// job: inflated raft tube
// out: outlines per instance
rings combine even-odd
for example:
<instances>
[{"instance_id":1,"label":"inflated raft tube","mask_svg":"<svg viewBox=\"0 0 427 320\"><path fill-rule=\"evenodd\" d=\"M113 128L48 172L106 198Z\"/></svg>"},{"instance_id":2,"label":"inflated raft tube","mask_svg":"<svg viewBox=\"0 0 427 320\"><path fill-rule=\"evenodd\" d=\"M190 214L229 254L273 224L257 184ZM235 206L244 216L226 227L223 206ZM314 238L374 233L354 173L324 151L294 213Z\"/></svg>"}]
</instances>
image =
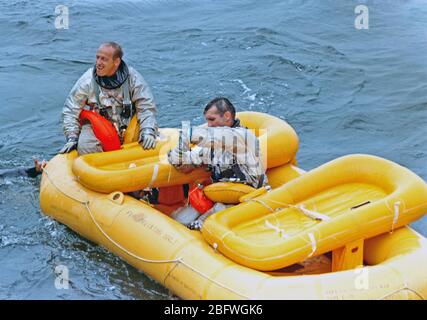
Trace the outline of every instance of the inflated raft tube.
<instances>
[{"instance_id":1,"label":"inflated raft tube","mask_svg":"<svg viewBox=\"0 0 427 320\"><path fill-rule=\"evenodd\" d=\"M73 171L82 185L92 190L104 193L116 191L128 192L142 189L146 187L158 187L188 183L198 179L203 180L211 175L202 168L195 170L188 174L181 173L168 163L167 152L178 144L179 129L161 129L159 141L154 150L143 150L141 146L134 142L123 146L122 150L84 155L76 159L73 165ZM241 112L236 115L241 121L242 125L254 130L259 139L263 160L269 168L279 167L284 164L293 163L298 149L298 138L294 130L284 121L276 117L267 114L255 112ZM134 119L130 125L126 134L125 141L135 140L138 127Z\"/></svg>"},{"instance_id":2,"label":"inflated raft tube","mask_svg":"<svg viewBox=\"0 0 427 320\"><path fill-rule=\"evenodd\" d=\"M349 155L329 162L267 193L236 206L229 208L209 217L204 223L202 231L204 238L226 256L240 264L259 270L275 270L336 249L347 243L370 238L408 224L424 215L427 211L427 184L411 171L395 163L378 157L367 155Z\"/></svg>"},{"instance_id":3,"label":"inflated raft tube","mask_svg":"<svg viewBox=\"0 0 427 320\"><path fill-rule=\"evenodd\" d=\"M103 246L169 289L174 294L183 299L399 299L427 299L427 240L406 226L365 241L364 252L365 267L361 268L331 273L331 264L319 262L314 257L295 267L268 273L254 270L238 264L219 253L206 243L198 231L192 231L146 204L121 193L103 194L91 191L79 184L71 170L71 166L78 153L74 151L66 155L57 155L49 162L42 175L40 191L40 203L42 212L66 225L84 237ZM277 183L275 178L269 175L269 179Z\"/></svg>"},{"instance_id":4,"label":"inflated raft tube","mask_svg":"<svg viewBox=\"0 0 427 320\"><path fill-rule=\"evenodd\" d=\"M168 162L167 155L168 151L176 145L178 141L179 133L178 129L161 129L158 143L155 149L149 150L143 150L141 146L136 142L123 146L123 149L115 151L89 154L79 157L73 162L73 170L81 184L92 190L104 193L109 193L115 191L129 192L143 189L147 187L159 187L183 184L208 178L211 174L204 169L199 168L189 173L183 173L177 170Z\"/></svg>"}]
</instances>

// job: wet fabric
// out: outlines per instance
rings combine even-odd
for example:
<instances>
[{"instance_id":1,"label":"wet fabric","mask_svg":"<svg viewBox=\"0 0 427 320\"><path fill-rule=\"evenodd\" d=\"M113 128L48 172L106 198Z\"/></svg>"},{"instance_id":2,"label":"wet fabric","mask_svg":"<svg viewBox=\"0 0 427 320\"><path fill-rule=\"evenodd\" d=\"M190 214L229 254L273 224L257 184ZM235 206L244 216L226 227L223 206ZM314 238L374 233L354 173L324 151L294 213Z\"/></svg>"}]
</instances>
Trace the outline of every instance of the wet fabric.
<instances>
[{"instance_id":1,"label":"wet fabric","mask_svg":"<svg viewBox=\"0 0 427 320\"><path fill-rule=\"evenodd\" d=\"M267 184L267 180L265 174L265 169L262 163L258 140L251 130L241 127L192 127L191 132L191 140L196 146L187 151L180 149L180 145L172 150L169 154L169 162L175 166L190 165L196 167L207 165L220 173L226 172L236 166L244 177L244 180L236 181L249 184L256 188ZM186 144L182 143L181 148Z\"/></svg>"},{"instance_id":2,"label":"wet fabric","mask_svg":"<svg viewBox=\"0 0 427 320\"><path fill-rule=\"evenodd\" d=\"M84 124L82 127L79 137L77 148L79 155L83 155L85 154L101 152L103 151L101 143L96 137L90 124Z\"/></svg>"}]
</instances>

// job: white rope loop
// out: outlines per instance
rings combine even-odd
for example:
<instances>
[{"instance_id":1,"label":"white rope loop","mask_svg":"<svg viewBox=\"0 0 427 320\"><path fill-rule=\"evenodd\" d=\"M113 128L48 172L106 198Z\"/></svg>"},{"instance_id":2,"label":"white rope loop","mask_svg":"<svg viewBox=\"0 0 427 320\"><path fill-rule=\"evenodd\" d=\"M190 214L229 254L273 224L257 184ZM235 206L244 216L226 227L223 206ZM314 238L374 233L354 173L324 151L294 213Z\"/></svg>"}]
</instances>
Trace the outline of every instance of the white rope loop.
<instances>
[{"instance_id":1,"label":"white rope loop","mask_svg":"<svg viewBox=\"0 0 427 320\"><path fill-rule=\"evenodd\" d=\"M312 249L311 253L308 255L308 259L309 258L314 254L317 249L317 245L315 237L313 233L309 233L308 235L311 243Z\"/></svg>"},{"instance_id":2,"label":"white rope loop","mask_svg":"<svg viewBox=\"0 0 427 320\"><path fill-rule=\"evenodd\" d=\"M414 289L408 287L405 283L402 287L395 290L383 296L376 300L384 300L393 295L400 292L400 291L407 290L413 293L417 296L422 300L426 300L421 294Z\"/></svg>"},{"instance_id":3,"label":"white rope loop","mask_svg":"<svg viewBox=\"0 0 427 320\"><path fill-rule=\"evenodd\" d=\"M324 214L311 210L305 208L303 204L302 204L298 206L291 206L298 209L304 214L310 218L314 220L321 221L330 221L331 219L330 217Z\"/></svg>"},{"instance_id":4,"label":"white rope loop","mask_svg":"<svg viewBox=\"0 0 427 320\"><path fill-rule=\"evenodd\" d=\"M282 238L289 238L289 237L288 233L287 235L284 229L280 228L279 227L272 224L267 220L265 222L265 226L268 228L275 230L279 235Z\"/></svg>"}]
</instances>

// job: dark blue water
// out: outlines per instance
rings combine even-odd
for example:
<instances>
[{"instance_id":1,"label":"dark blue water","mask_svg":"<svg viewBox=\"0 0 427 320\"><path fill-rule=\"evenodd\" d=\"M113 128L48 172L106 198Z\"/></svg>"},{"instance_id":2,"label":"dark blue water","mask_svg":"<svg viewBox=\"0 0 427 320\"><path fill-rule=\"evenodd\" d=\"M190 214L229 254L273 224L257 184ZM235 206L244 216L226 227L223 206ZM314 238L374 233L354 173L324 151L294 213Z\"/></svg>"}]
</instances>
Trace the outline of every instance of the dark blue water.
<instances>
[{"instance_id":1,"label":"dark blue water","mask_svg":"<svg viewBox=\"0 0 427 320\"><path fill-rule=\"evenodd\" d=\"M201 0L151 1L47 1L36 3L32 1L0 2L0 93L3 102L0 108L0 169L32 163L31 156L50 159L64 143L61 125L62 105L71 87L83 72L94 63L95 51L101 41L115 40L123 45L127 62L141 72L152 88L159 110L159 124L163 127L179 126L181 121L191 119L195 124L202 123L201 108L216 95L228 96L238 109L267 112L287 120L300 136L299 166L309 169L348 153L367 153L384 157L407 167L427 180L427 58L427 8L424 1L274 1L270 0L226 1ZM90 243L56 222L44 217L39 210L38 181L27 178L0 179L0 299L65 299L171 299L170 293L161 286L103 249ZM70 272L71 287L67 290L57 290L54 286L56 265L66 265ZM369 7L369 30L357 30L354 26L356 15L353 10L360 3ZM55 30L55 8L59 4L69 6L69 29ZM427 236L427 218L412 224L416 230Z\"/></svg>"}]
</instances>

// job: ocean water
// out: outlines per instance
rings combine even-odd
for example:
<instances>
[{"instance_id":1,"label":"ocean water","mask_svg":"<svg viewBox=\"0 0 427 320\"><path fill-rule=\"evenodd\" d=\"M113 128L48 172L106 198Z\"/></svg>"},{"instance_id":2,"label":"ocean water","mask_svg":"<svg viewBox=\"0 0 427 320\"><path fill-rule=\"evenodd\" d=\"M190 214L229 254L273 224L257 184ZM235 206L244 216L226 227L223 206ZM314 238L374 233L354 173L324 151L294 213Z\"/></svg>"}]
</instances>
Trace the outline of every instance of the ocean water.
<instances>
[{"instance_id":1,"label":"ocean water","mask_svg":"<svg viewBox=\"0 0 427 320\"><path fill-rule=\"evenodd\" d=\"M267 112L286 120L294 127L300 138L300 147L297 159L301 168L310 169L343 155L354 153L374 154L397 162L427 180L427 10L424 1L357 1L325 0L319 1L226 0L41 1L23 1L0 2L0 92L3 102L0 107L0 169L32 164L31 156L50 159L64 144L61 123L62 106L70 89L83 72L93 65L97 48L100 42L112 40L121 43L125 52L124 60L141 72L153 91L158 108L158 120L161 127L178 127L182 120L190 120L195 124L203 123L202 110L207 102L219 95L229 97L238 109ZM0 180L0 299L174 299L171 293L160 285L107 251L80 237L66 227L44 216L40 211L38 193L39 179L19 177ZM55 269L60 264L69 268L70 290L57 290L54 285ZM369 29L357 29L355 7L361 4L369 8ZM59 5L68 6L69 29L57 29L58 14L54 10ZM427 237L427 217L412 224L413 228Z\"/></svg>"}]
</instances>

